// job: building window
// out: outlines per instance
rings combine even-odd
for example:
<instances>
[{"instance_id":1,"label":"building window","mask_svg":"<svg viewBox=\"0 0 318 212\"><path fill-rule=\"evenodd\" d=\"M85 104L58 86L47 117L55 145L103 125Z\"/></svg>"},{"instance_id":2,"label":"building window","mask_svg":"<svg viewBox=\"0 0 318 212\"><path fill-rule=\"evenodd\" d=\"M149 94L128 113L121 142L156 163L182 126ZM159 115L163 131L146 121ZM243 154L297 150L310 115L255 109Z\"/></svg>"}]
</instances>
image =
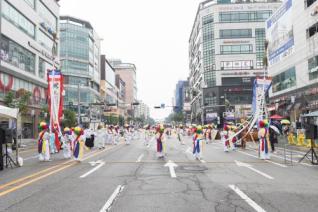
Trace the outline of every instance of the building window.
<instances>
[{"instance_id":1,"label":"building window","mask_svg":"<svg viewBox=\"0 0 318 212\"><path fill-rule=\"evenodd\" d=\"M317 79L318 77L318 56L314 56L316 57L313 57L308 60L308 64L309 78L311 80Z\"/></svg>"},{"instance_id":2,"label":"building window","mask_svg":"<svg viewBox=\"0 0 318 212\"><path fill-rule=\"evenodd\" d=\"M221 45L220 48L220 53L223 54L244 54L253 53L253 46L251 44L247 44L245 45Z\"/></svg>"},{"instance_id":3,"label":"building window","mask_svg":"<svg viewBox=\"0 0 318 212\"><path fill-rule=\"evenodd\" d=\"M306 7L310 7L315 1L316 3L316 0L305 0Z\"/></svg>"},{"instance_id":4,"label":"building window","mask_svg":"<svg viewBox=\"0 0 318 212\"><path fill-rule=\"evenodd\" d=\"M57 19L55 15L40 1L38 1L37 8L37 10L39 15L43 20L45 25L55 32L57 32Z\"/></svg>"},{"instance_id":5,"label":"building window","mask_svg":"<svg viewBox=\"0 0 318 212\"><path fill-rule=\"evenodd\" d=\"M318 23L316 23L314 24L306 30L307 32L307 38L309 38L315 35L318 31Z\"/></svg>"},{"instance_id":6,"label":"building window","mask_svg":"<svg viewBox=\"0 0 318 212\"><path fill-rule=\"evenodd\" d=\"M219 22L224 23L229 23L248 22L262 22L268 19L272 13L272 11L245 11L243 12L220 12L219 17Z\"/></svg>"},{"instance_id":7,"label":"building window","mask_svg":"<svg viewBox=\"0 0 318 212\"><path fill-rule=\"evenodd\" d=\"M42 78L46 79L47 75L47 71L53 69L53 65L45 61L45 60L40 57L39 58L39 77Z\"/></svg>"},{"instance_id":8,"label":"building window","mask_svg":"<svg viewBox=\"0 0 318 212\"><path fill-rule=\"evenodd\" d=\"M209 96L204 98L204 102L205 106L208 106L217 105L217 100L216 96L210 97L212 96Z\"/></svg>"},{"instance_id":9,"label":"building window","mask_svg":"<svg viewBox=\"0 0 318 212\"><path fill-rule=\"evenodd\" d=\"M293 67L273 77L272 85L272 89L274 93L277 92L296 86L296 72L295 67Z\"/></svg>"},{"instance_id":10,"label":"building window","mask_svg":"<svg viewBox=\"0 0 318 212\"><path fill-rule=\"evenodd\" d=\"M79 85L87 86L89 85L88 80L87 78L84 78L72 76L67 76L67 81L69 85L76 85L81 84Z\"/></svg>"},{"instance_id":11,"label":"building window","mask_svg":"<svg viewBox=\"0 0 318 212\"><path fill-rule=\"evenodd\" d=\"M90 56L89 55L89 38L88 29L72 24L66 23L68 24L61 24L60 43L60 57L75 58L80 60L84 60L88 61Z\"/></svg>"},{"instance_id":12,"label":"building window","mask_svg":"<svg viewBox=\"0 0 318 212\"><path fill-rule=\"evenodd\" d=\"M2 8L2 16L22 31L33 38L35 37L35 25L25 17L18 11L6 1L3 1Z\"/></svg>"},{"instance_id":13,"label":"building window","mask_svg":"<svg viewBox=\"0 0 318 212\"><path fill-rule=\"evenodd\" d=\"M35 9L35 0L24 0L26 3L34 9Z\"/></svg>"},{"instance_id":14,"label":"building window","mask_svg":"<svg viewBox=\"0 0 318 212\"><path fill-rule=\"evenodd\" d=\"M244 61L221 61L220 66L221 66L221 70L248 70L253 69L253 61L251 60L246 60Z\"/></svg>"},{"instance_id":15,"label":"building window","mask_svg":"<svg viewBox=\"0 0 318 212\"><path fill-rule=\"evenodd\" d=\"M252 36L252 29L228 29L224 30L220 30L220 38L223 39L240 38L251 38Z\"/></svg>"},{"instance_id":16,"label":"building window","mask_svg":"<svg viewBox=\"0 0 318 212\"><path fill-rule=\"evenodd\" d=\"M9 39L3 36L2 35L0 42L0 59L20 69L34 74L35 72L35 55L26 49Z\"/></svg>"},{"instance_id":17,"label":"building window","mask_svg":"<svg viewBox=\"0 0 318 212\"><path fill-rule=\"evenodd\" d=\"M62 60L62 64L61 66L64 73L80 75L81 76L88 76L88 66L90 66L86 63L75 61L68 60L64 60L63 62Z\"/></svg>"},{"instance_id":18,"label":"building window","mask_svg":"<svg viewBox=\"0 0 318 212\"><path fill-rule=\"evenodd\" d=\"M255 30L255 35L256 59L256 68L259 69L263 68L263 61L265 54L265 38L266 40L265 29L263 28L258 28L256 29Z\"/></svg>"},{"instance_id":19,"label":"building window","mask_svg":"<svg viewBox=\"0 0 318 212\"><path fill-rule=\"evenodd\" d=\"M39 44L44 47L44 48L50 52L52 52L54 47L54 41L50 38L44 33L40 30L37 32L39 32L37 36Z\"/></svg>"},{"instance_id":20,"label":"building window","mask_svg":"<svg viewBox=\"0 0 318 212\"><path fill-rule=\"evenodd\" d=\"M204 74L204 79L207 86L208 87L212 87L216 85L216 76L215 71L205 71Z\"/></svg>"}]
</instances>

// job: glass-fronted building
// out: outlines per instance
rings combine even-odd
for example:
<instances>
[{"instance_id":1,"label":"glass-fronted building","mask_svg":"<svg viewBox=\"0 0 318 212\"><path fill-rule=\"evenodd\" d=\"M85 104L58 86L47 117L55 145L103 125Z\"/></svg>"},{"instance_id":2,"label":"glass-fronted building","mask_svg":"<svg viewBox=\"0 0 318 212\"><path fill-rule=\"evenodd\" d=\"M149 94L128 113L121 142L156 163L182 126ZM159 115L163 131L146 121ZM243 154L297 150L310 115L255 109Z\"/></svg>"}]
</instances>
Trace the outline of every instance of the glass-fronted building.
<instances>
[{"instance_id":1,"label":"glass-fronted building","mask_svg":"<svg viewBox=\"0 0 318 212\"><path fill-rule=\"evenodd\" d=\"M90 103L95 103L100 102L100 40L101 40L94 30L92 26L89 22L76 18L68 16L60 16L60 40L61 46L60 50L61 62L61 69L65 79L65 97L64 101L67 107L78 106L78 91L80 94L80 103L82 106L81 114L88 114L87 110Z\"/></svg>"},{"instance_id":2,"label":"glass-fronted building","mask_svg":"<svg viewBox=\"0 0 318 212\"><path fill-rule=\"evenodd\" d=\"M289 118L293 125L300 120L301 115L310 112L318 111L318 45L318 0L306 0L302 1L294 0L286 0L272 17L267 20L267 39L269 42L269 75L273 78L272 87L270 94L270 109L272 114L278 114ZM280 11L284 11L284 13L277 13ZM288 20L287 25L285 20Z\"/></svg>"},{"instance_id":3,"label":"glass-fronted building","mask_svg":"<svg viewBox=\"0 0 318 212\"><path fill-rule=\"evenodd\" d=\"M192 122L205 123L213 117L215 118L214 123L222 121L227 112L231 112L238 118L246 115L251 108L252 98L252 84L256 76L263 76L263 60L265 53L265 22L270 16L280 5L280 1L266 0L245 1L245 0L208 0L200 3L189 40L189 67L190 71L189 82L191 90L191 116Z\"/></svg>"},{"instance_id":4,"label":"glass-fronted building","mask_svg":"<svg viewBox=\"0 0 318 212\"><path fill-rule=\"evenodd\" d=\"M18 1L12 0L1 0L0 23L0 101L3 105L3 99L9 92L13 92L15 98L19 98L19 93L27 91L31 93L31 97L28 103L28 110L26 114L22 114L21 121L18 121L18 128L22 131L17 133L24 138L37 137L37 126L38 122L42 117L42 108L46 106L47 92L47 70L55 67L59 68L59 40L55 38L59 37L59 28L58 24L59 18L59 6L56 0L22 0Z\"/></svg>"}]
</instances>

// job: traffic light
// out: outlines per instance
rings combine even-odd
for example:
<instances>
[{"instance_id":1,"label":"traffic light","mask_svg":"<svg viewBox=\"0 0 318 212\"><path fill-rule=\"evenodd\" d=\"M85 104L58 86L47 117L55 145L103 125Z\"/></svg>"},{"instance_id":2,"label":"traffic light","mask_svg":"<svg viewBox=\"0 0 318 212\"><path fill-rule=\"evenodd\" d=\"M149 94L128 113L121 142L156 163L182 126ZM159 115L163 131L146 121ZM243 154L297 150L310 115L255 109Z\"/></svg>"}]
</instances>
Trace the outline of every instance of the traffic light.
<instances>
[{"instance_id":1,"label":"traffic light","mask_svg":"<svg viewBox=\"0 0 318 212\"><path fill-rule=\"evenodd\" d=\"M131 104L135 106L141 104L139 102L135 102Z\"/></svg>"}]
</instances>

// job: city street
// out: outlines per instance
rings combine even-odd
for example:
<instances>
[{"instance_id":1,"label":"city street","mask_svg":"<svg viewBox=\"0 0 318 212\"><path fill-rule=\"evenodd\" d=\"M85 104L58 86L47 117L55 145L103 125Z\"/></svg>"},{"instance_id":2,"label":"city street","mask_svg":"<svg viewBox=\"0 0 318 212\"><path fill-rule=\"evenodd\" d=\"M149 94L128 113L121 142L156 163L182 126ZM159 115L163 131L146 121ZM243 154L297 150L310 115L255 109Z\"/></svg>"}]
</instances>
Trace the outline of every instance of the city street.
<instances>
[{"instance_id":1,"label":"city street","mask_svg":"<svg viewBox=\"0 0 318 212\"><path fill-rule=\"evenodd\" d=\"M84 159L81 163L61 159L62 155L55 155L53 162L40 162L35 158L36 149L27 149L20 153L25 159L25 164L22 168L8 169L1 173L0 186L0 211L8 211L12 212L21 211L88 211L184 211L307 211L316 211L318 207L317 197L318 193L318 182L317 167L312 166L308 163L300 164L296 163L284 165L281 149L275 154L270 161L262 161L258 159L254 144L250 143L248 150L238 150L234 152L223 153L223 145L219 141L203 146L204 158L200 161L194 160L192 154L191 141L190 137L185 137L186 145L182 145L173 137L167 141L167 154L164 160L156 159L156 141L152 139L150 146L146 147L141 139L133 141L131 145L125 145L123 142L116 146L109 146L104 150L93 150L85 154ZM300 151L294 157L295 162L301 155Z\"/></svg>"}]
</instances>

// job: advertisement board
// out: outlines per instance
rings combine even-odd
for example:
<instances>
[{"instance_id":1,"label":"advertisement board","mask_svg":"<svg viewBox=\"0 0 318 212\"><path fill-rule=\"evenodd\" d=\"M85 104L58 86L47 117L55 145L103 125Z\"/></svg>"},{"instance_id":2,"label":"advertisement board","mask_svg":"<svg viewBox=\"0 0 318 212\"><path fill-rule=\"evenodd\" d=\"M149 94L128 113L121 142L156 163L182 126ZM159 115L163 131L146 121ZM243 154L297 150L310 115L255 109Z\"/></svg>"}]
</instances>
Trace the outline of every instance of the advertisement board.
<instances>
[{"instance_id":1,"label":"advertisement board","mask_svg":"<svg viewBox=\"0 0 318 212\"><path fill-rule=\"evenodd\" d=\"M206 116L206 121L208 122L213 121L217 119L218 115L217 113L207 113Z\"/></svg>"},{"instance_id":2,"label":"advertisement board","mask_svg":"<svg viewBox=\"0 0 318 212\"><path fill-rule=\"evenodd\" d=\"M266 32L268 43L268 54L269 66L270 66L282 60L286 57L290 55L294 52L294 37L292 20L292 16L293 0L285 0L282 4L277 10L266 22Z\"/></svg>"}]
</instances>

